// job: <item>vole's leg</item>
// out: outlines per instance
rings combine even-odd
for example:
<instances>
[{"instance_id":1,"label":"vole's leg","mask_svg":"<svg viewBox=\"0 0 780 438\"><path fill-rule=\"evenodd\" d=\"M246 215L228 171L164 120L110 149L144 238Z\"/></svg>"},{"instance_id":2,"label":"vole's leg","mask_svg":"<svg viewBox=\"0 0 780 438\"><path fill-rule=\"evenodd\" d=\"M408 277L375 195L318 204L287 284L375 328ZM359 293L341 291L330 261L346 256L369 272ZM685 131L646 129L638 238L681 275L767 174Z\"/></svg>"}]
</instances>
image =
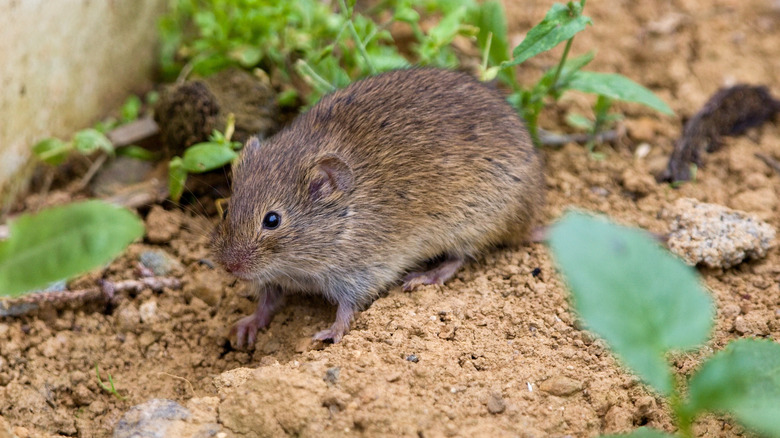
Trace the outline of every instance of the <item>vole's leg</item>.
<instances>
[{"instance_id":1,"label":"vole's leg","mask_svg":"<svg viewBox=\"0 0 780 438\"><path fill-rule=\"evenodd\" d=\"M430 270L422 272L411 272L404 277L403 290L409 291L420 285L442 284L452 277L463 264L465 260L461 257L448 255L446 259Z\"/></svg>"},{"instance_id":2,"label":"vole's leg","mask_svg":"<svg viewBox=\"0 0 780 438\"><path fill-rule=\"evenodd\" d=\"M335 321L328 329L320 331L313 336L313 340L326 341L330 340L334 343L338 343L349 330L349 328L354 311L354 307L351 303L345 302L339 302Z\"/></svg>"},{"instance_id":3,"label":"vole's leg","mask_svg":"<svg viewBox=\"0 0 780 438\"><path fill-rule=\"evenodd\" d=\"M270 322L275 312L280 306L282 302L282 291L280 287L275 285L271 286L264 286L260 288L258 305L254 313L239 320L233 327L230 333L230 338L236 340L235 346L239 349L252 346L255 342L258 330L266 327Z\"/></svg>"}]
</instances>

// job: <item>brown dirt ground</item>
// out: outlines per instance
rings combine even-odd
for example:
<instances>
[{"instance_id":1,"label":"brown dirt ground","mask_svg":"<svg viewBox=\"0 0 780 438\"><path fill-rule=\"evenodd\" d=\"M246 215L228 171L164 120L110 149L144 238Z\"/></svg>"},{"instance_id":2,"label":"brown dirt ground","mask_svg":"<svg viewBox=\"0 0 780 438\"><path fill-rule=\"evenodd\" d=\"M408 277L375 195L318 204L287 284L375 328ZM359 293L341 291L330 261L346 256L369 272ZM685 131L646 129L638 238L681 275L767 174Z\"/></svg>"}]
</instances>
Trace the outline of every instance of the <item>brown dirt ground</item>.
<instances>
[{"instance_id":1,"label":"brown dirt ground","mask_svg":"<svg viewBox=\"0 0 780 438\"><path fill-rule=\"evenodd\" d=\"M279 411L275 430L307 436L588 436L629 430L642 425L673 431L667 404L619 367L602 343L580 329L567 301L567 294L552 265L549 252L541 243L497 251L471 263L444 287L425 287L408 294L395 287L357 316L352 330L339 345L313 345L308 337L330 324L336 309L316 297L292 297L249 352L230 350L224 338L232 323L255 308L240 283L198 261L208 257L205 238L212 220L171 208L169 220L159 209L146 217L150 232L159 234L136 244L105 271L110 280L136 278L137 255L145 248L163 248L182 262L183 290L145 291L128 296L114 309L76 308L0 320L0 418L19 436L107 436L128 408L153 398L168 398L183 403L210 403L212 417L230 435L259 433L248 417L268 415L263 404ZM771 0L743 0L630 2L614 0L588 3L586 10L596 24L575 40L574 52L599 49L591 70L622 73L654 89L681 116L691 116L718 87L737 82L764 84L780 94L780 5ZM691 197L751 212L778 228L780 175L753 156L758 151L780 159L780 127L771 123L747 136L726 140L724 148L709 156L696 181L676 190L654 183L650 174L661 170L680 130L680 118L665 118L635 105L622 105L628 134L614 147L600 147L607 158L595 161L576 144L545 152L549 202L544 215L548 223L572 205L607 214L621 222L660 232L667 230L658 213L678 197ZM672 362L680 374L690 373L704 357L736 337L780 337L780 251L775 247L766 258L725 270L699 270L719 309L714 336L702 353L677 355ZM516 39L543 16L550 2L508 1L509 22ZM694 429L699 436L742 436L743 429L723 417L709 416L699 420ZM589 98L573 94L544 116L543 127L560 131L565 110L587 111ZM95 365L112 376L123 401L100 389L94 375ZM555 59L550 54L531 61L520 74L529 82ZM643 142L652 147L648 156L638 159L633 152ZM326 369L339 368L335 384L324 384ZM252 384L238 385L247 375L256 376ZM152 224L162 218L168 230Z\"/></svg>"}]
</instances>

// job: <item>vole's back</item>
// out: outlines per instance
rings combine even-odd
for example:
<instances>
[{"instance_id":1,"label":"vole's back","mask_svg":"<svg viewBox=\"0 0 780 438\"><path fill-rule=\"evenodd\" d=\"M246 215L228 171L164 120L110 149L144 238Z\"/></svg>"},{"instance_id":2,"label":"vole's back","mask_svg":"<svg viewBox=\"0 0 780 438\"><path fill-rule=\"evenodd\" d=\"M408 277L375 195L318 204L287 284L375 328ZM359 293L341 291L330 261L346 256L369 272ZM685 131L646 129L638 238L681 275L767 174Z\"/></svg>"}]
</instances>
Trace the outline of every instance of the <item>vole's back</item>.
<instances>
[{"instance_id":1,"label":"vole's back","mask_svg":"<svg viewBox=\"0 0 780 438\"><path fill-rule=\"evenodd\" d=\"M395 253L408 260L433 257L442 253L469 255L496 244L523 239L529 225L543 203L543 179L540 161L520 119L499 93L463 73L434 69L413 69L395 71L357 82L326 97L295 123L317 136L335 139L324 146L342 155L353 168L355 177L355 192L351 194L355 227L352 234L358 253L382 251L384 258Z\"/></svg>"}]
</instances>

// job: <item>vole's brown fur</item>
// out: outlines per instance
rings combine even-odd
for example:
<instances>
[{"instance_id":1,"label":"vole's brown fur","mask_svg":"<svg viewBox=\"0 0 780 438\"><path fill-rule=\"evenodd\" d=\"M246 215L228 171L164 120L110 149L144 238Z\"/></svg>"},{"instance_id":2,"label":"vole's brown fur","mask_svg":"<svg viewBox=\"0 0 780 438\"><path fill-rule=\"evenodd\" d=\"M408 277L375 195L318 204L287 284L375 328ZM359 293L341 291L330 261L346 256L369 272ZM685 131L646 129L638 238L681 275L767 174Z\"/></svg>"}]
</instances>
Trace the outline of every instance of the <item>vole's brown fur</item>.
<instances>
[{"instance_id":1,"label":"vole's brown fur","mask_svg":"<svg viewBox=\"0 0 780 438\"><path fill-rule=\"evenodd\" d=\"M464 260L498 244L522 242L543 202L543 178L540 160L519 117L498 93L463 73L428 68L393 71L362 80L329 95L277 135L263 143L249 140L233 173L233 192L226 217L213 234L212 245L217 261L238 276L256 282L261 296L257 311L237 324L238 344L253 343L257 329L267 325L283 291L297 290L320 293L339 305L336 321L331 328L316 334L315 339L338 341L348 329L353 312L421 263L444 254L446 260L435 270L407 275L405 287L442 282L452 276ZM275 230L262 227L263 218L272 210L281 216L281 223Z\"/></svg>"}]
</instances>

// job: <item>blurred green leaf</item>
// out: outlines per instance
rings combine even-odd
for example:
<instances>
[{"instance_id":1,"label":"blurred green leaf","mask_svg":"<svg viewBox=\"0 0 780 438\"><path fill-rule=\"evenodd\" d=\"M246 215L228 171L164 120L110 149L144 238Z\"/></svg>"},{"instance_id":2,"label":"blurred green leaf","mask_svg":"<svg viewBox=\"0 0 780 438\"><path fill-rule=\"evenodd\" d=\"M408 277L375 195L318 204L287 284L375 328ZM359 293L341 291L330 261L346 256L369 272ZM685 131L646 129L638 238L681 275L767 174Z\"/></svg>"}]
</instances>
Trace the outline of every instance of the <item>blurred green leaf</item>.
<instances>
[{"instance_id":1,"label":"blurred green leaf","mask_svg":"<svg viewBox=\"0 0 780 438\"><path fill-rule=\"evenodd\" d=\"M412 8L408 6L404 5L396 8L394 15L395 20L408 23L417 23L420 19L419 13Z\"/></svg>"},{"instance_id":2,"label":"blurred green leaf","mask_svg":"<svg viewBox=\"0 0 780 438\"><path fill-rule=\"evenodd\" d=\"M675 115L671 108L651 91L624 76L617 74L582 71L578 71L572 75L571 79L567 84L569 88L578 90L584 92L605 96L613 99L639 103L647 106L668 115Z\"/></svg>"},{"instance_id":3,"label":"blurred green leaf","mask_svg":"<svg viewBox=\"0 0 780 438\"><path fill-rule=\"evenodd\" d=\"M589 17L581 15L585 0L578 2L570 2L566 5L558 3L554 3L542 21L529 31L525 39L513 51L513 59L504 63L502 67L517 65L538 54L550 50L562 42L571 38L592 22Z\"/></svg>"},{"instance_id":4,"label":"blurred green leaf","mask_svg":"<svg viewBox=\"0 0 780 438\"><path fill-rule=\"evenodd\" d=\"M241 66L246 68L255 66L261 61L263 54L261 48L249 45L242 45L232 51L231 58L236 60Z\"/></svg>"},{"instance_id":5,"label":"blurred green leaf","mask_svg":"<svg viewBox=\"0 0 780 438\"><path fill-rule=\"evenodd\" d=\"M277 95L277 102L279 106L284 107L291 107L295 105L298 100L299 94L297 90L292 88L283 91Z\"/></svg>"},{"instance_id":6,"label":"blurred green leaf","mask_svg":"<svg viewBox=\"0 0 780 438\"><path fill-rule=\"evenodd\" d=\"M102 133L95 129L86 129L77 132L74 136L73 139L74 148L81 153L86 155L94 152L99 149L103 150L111 155L114 151L114 147L110 140Z\"/></svg>"},{"instance_id":7,"label":"blurred green leaf","mask_svg":"<svg viewBox=\"0 0 780 438\"><path fill-rule=\"evenodd\" d=\"M58 165L62 163L72 149L72 144L63 142L62 140L55 138L46 138L33 146L33 153L41 160L51 165Z\"/></svg>"},{"instance_id":8,"label":"blurred green leaf","mask_svg":"<svg viewBox=\"0 0 780 438\"><path fill-rule=\"evenodd\" d=\"M229 163L237 158L238 154L230 148L223 145L212 143L199 143L188 148L185 152L182 158L182 163L183 169L190 173L201 173L221 167Z\"/></svg>"},{"instance_id":9,"label":"blurred green leaf","mask_svg":"<svg viewBox=\"0 0 780 438\"><path fill-rule=\"evenodd\" d=\"M187 177L187 171L184 169L182 159L179 157L175 157L169 161L168 177L170 198L175 202L179 201L183 193Z\"/></svg>"},{"instance_id":10,"label":"blurred green leaf","mask_svg":"<svg viewBox=\"0 0 780 438\"><path fill-rule=\"evenodd\" d=\"M672 378L664 356L671 351L695 348L706 340L713 324L714 309L712 299L700 284L695 271L665 250L644 231L617 225L606 220L581 213L567 213L563 219L553 226L549 243L560 271L571 289L575 308L587 327L605 340L624 363L661 394L668 396L672 391Z\"/></svg>"},{"instance_id":11,"label":"blurred green leaf","mask_svg":"<svg viewBox=\"0 0 780 438\"><path fill-rule=\"evenodd\" d=\"M154 161L158 159L160 154L148 150L139 146L135 145L129 145L117 149L116 151L117 155L124 156L140 160L147 161Z\"/></svg>"},{"instance_id":12,"label":"blurred green leaf","mask_svg":"<svg viewBox=\"0 0 780 438\"><path fill-rule=\"evenodd\" d=\"M72 277L109 262L120 253L134 240L142 236L144 229L143 223L133 212L98 200L92 200L46 209L34 214L25 214L10 222L9 239L0 242L0 295L16 296L24 292L45 286L53 281Z\"/></svg>"},{"instance_id":13,"label":"blurred green leaf","mask_svg":"<svg viewBox=\"0 0 780 438\"><path fill-rule=\"evenodd\" d=\"M458 33L468 11L465 5L458 8L444 15L442 19L429 31L428 36L429 43L427 45L429 50L435 50L450 43Z\"/></svg>"},{"instance_id":14,"label":"blurred green leaf","mask_svg":"<svg viewBox=\"0 0 780 438\"><path fill-rule=\"evenodd\" d=\"M741 339L732 342L722 351L718 352L705 362L689 381L689 401L686 408L693 414L705 411L713 411L732 414L737 420L747 427L767 436L780 436L780 344L770 340Z\"/></svg>"},{"instance_id":15,"label":"blurred green leaf","mask_svg":"<svg viewBox=\"0 0 780 438\"><path fill-rule=\"evenodd\" d=\"M566 117L566 122L571 126L583 130L591 130L593 127L593 121L584 116L580 114L574 113L569 113Z\"/></svg>"},{"instance_id":16,"label":"blurred green leaf","mask_svg":"<svg viewBox=\"0 0 780 438\"><path fill-rule=\"evenodd\" d=\"M142 101L139 97L135 95L130 95L127 99L122 106L120 111L121 123L127 123L138 119L142 105Z\"/></svg>"}]
</instances>

